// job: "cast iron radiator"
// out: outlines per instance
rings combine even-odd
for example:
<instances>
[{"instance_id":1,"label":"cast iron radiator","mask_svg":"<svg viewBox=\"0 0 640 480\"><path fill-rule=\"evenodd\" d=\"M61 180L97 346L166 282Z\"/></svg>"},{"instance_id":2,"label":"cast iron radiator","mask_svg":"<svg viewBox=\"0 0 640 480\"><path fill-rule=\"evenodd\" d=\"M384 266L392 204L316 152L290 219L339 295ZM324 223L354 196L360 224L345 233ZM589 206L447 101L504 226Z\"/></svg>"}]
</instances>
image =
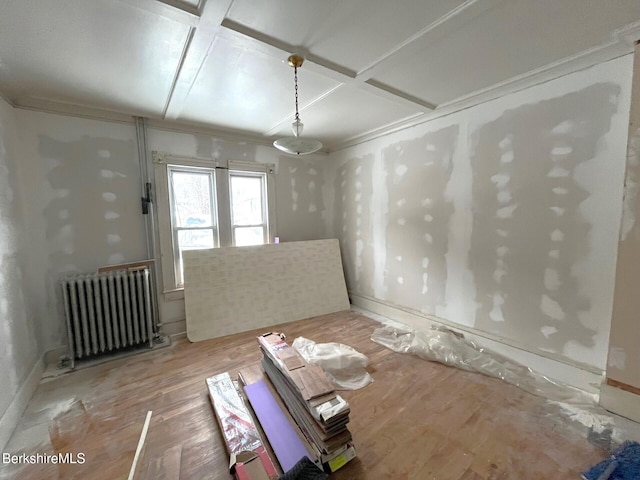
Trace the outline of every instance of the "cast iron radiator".
<instances>
[{"instance_id":1,"label":"cast iron radiator","mask_svg":"<svg viewBox=\"0 0 640 480\"><path fill-rule=\"evenodd\" d=\"M120 270L88 275L76 275L62 280L63 297L67 328L71 368L75 368L75 359L84 359L147 343L149 347L153 346L153 316L150 277L150 270L146 268L137 270Z\"/></svg>"}]
</instances>

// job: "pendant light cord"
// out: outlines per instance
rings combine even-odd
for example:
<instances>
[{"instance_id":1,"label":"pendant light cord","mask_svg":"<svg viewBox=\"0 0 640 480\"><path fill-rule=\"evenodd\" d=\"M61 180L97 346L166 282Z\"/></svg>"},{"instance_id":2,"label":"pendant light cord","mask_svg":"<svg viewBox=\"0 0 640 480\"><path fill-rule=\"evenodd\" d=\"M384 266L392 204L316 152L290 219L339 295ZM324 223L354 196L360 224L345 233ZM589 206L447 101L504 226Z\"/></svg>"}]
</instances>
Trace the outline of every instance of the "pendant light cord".
<instances>
[{"instance_id":1,"label":"pendant light cord","mask_svg":"<svg viewBox=\"0 0 640 480\"><path fill-rule=\"evenodd\" d=\"M306 139L299 138L304 126L300 120L299 109L298 86L298 77L297 73L298 67L302 66L304 59L301 55L293 54L287 59L289 66L294 67L295 103L295 120L291 125L294 137L287 137L275 140L272 144L280 150L289 154L302 155L315 152L322 148L322 142L312 139Z\"/></svg>"},{"instance_id":2,"label":"pendant light cord","mask_svg":"<svg viewBox=\"0 0 640 480\"><path fill-rule=\"evenodd\" d=\"M298 67L294 66L294 72L295 92L295 112L296 110L295 118L297 122L299 122L298 101L298 85L297 68Z\"/></svg>"}]
</instances>

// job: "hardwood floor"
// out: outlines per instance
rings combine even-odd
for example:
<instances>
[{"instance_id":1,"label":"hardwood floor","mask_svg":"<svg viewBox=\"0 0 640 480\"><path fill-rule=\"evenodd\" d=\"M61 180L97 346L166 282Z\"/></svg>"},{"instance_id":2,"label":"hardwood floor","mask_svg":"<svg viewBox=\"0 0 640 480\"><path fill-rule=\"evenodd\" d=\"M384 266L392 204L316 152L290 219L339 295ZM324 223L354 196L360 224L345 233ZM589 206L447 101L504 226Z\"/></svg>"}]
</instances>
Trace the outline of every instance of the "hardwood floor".
<instances>
[{"instance_id":1,"label":"hardwood floor","mask_svg":"<svg viewBox=\"0 0 640 480\"><path fill-rule=\"evenodd\" d=\"M354 312L343 312L271 328L286 333L290 341L301 335L318 342L334 341L349 344L369 357L374 383L361 390L341 393L351 404L350 425L359 457L331 476L335 479L435 479L439 480L540 479L578 479L580 472L603 458L607 452L588 441L594 431L571 419L556 405L498 380L392 352L368 339L378 323ZM85 453L86 461L82 464L2 465L1 478L40 479L118 479L128 477L147 411L153 412L144 446L137 464L135 479L229 479L228 460L208 397L204 378L226 370L234 374L241 368L258 362L261 357L255 331L193 344L182 338L170 347L106 363L42 382L5 452L21 454Z\"/></svg>"}]
</instances>

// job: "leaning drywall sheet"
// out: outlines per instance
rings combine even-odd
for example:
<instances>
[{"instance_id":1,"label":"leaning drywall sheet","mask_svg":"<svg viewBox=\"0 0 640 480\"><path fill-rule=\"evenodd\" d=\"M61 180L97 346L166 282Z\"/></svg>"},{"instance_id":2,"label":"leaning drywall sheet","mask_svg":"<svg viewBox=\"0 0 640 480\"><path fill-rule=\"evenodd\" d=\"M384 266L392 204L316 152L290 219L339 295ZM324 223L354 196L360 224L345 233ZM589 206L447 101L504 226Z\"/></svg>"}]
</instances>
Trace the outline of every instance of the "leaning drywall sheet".
<instances>
[{"instance_id":1,"label":"leaning drywall sheet","mask_svg":"<svg viewBox=\"0 0 640 480\"><path fill-rule=\"evenodd\" d=\"M350 305L346 289L338 241L333 239L268 245L197 250L184 252L185 300L187 335L191 341L198 341L349 309Z\"/></svg>"}]
</instances>

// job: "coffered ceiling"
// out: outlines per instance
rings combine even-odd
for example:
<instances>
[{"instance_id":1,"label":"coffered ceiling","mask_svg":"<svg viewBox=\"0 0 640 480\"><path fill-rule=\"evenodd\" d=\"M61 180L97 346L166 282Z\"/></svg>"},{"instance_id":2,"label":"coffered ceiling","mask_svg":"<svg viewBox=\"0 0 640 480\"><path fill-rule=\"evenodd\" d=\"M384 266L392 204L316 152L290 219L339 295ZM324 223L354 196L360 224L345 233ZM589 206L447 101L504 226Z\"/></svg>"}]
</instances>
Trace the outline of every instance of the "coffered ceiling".
<instances>
[{"instance_id":1,"label":"coffered ceiling","mask_svg":"<svg viewBox=\"0 0 640 480\"><path fill-rule=\"evenodd\" d=\"M15 106L100 116L135 115L173 124L189 124L266 142L287 134L294 115L293 69L285 63L289 53L300 53L307 58L299 73L300 115L306 127L303 135L321 139L327 152L393 129L630 52L640 35L640 0L627 0L345 0L0 0L0 93Z\"/></svg>"}]
</instances>

